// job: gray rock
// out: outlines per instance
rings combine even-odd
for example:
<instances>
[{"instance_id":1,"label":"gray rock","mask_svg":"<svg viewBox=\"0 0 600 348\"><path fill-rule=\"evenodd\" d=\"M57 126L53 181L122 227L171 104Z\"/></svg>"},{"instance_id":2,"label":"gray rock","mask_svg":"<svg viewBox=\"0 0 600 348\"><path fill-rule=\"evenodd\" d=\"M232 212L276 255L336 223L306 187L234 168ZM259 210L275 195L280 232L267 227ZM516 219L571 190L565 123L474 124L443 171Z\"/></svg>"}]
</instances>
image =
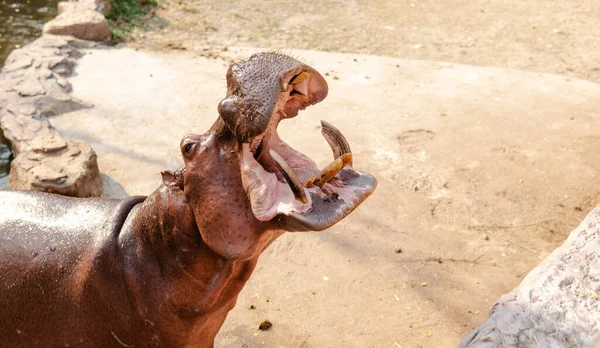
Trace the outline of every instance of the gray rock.
<instances>
[{"instance_id":1,"label":"gray rock","mask_svg":"<svg viewBox=\"0 0 600 348\"><path fill-rule=\"evenodd\" d=\"M58 135L57 131L53 128L51 126L46 118L38 119L30 116L14 113L12 106L9 106L7 111L3 113L0 119L0 127L3 129L5 138L11 143L15 154L19 154L23 149L27 148L32 141L37 137L49 137L54 135ZM19 108L18 105L15 109Z\"/></svg>"},{"instance_id":2,"label":"gray rock","mask_svg":"<svg viewBox=\"0 0 600 348\"><path fill-rule=\"evenodd\" d=\"M71 97L68 99L64 99L56 98L51 95L44 95L46 96L39 97L32 103L37 109L39 116L46 116L44 117L54 116L69 112L76 111L82 109L89 108L93 106L83 102Z\"/></svg>"},{"instance_id":3,"label":"gray rock","mask_svg":"<svg viewBox=\"0 0 600 348\"><path fill-rule=\"evenodd\" d=\"M571 233L565 243L554 251L539 265L531 271L518 287L511 292L502 296L493 306L486 321L463 340L460 346L465 348L496 347L597 347L600 330L600 206L589 213L582 223Z\"/></svg>"},{"instance_id":4,"label":"gray rock","mask_svg":"<svg viewBox=\"0 0 600 348\"><path fill-rule=\"evenodd\" d=\"M3 71L10 72L30 67L33 63L33 58L24 54L19 55L11 55L6 61Z\"/></svg>"},{"instance_id":5,"label":"gray rock","mask_svg":"<svg viewBox=\"0 0 600 348\"><path fill-rule=\"evenodd\" d=\"M0 123L5 139L11 144L15 157L12 163L8 181L9 188L43 191L81 197L99 196L101 192L100 177L95 153L87 143L65 141L51 125L46 117L86 108L90 106L70 96L71 85L65 77L71 74L76 58L82 55L76 47L92 47L96 44L69 36L44 35L30 44L11 53L7 60L6 68L0 72Z\"/></svg>"},{"instance_id":6,"label":"gray rock","mask_svg":"<svg viewBox=\"0 0 600 348\"><path fill-rule=\"evenodd\" d=\"M55 52L55 49L59 49L66 46L70 44L68 36L54 35L47 34L49 35L44 35L22 49L33 50L37 52L36 48L53 48L53 50L48 52Z\"/></svg>"},{"instance_id":7,"label":"gray rock","mask_svg":"<svg viewBox=\"0 0 600 348\"><path fill-rule=\"evenodd\" d=\"M61 14L68 11L76 11L81 9L92 10L105 14L110 11L110 0L81 0L77 1L64 1L58 3L58 13Z\"/></svg>"},{"instance_id":8,"label":"gray rock","mask_svg":"<svg viewBox=\"0 0 600 348\"><path fill-rule=\"evenodd\" d=\"M39 191L77 197L95 197L100 196L102 187L100 173L98 168L96 155L92 148L86 142L66 141L59 135L55 134L50 136L41 136L32 140L28 147L18 154L11 163L11 169L8 186L10 189L29 190Z\"/></svg>"},{"instance_id":9,"label":"gray rock","mask_svg":"<svg viewBox=\"0 0 600 348\"><path fill-rule=\"evenodd\" d=\"M41 84L36 79L30 78L31 79L26 79L21 82L13 87L13 90L17 91L19 95L24 97L31 96L41 95L45 94L45 90Z\"/></svg>"},{"instance_id":10,"label":"gray rock","mask_svg":"<svg viewBox=\"0 0 600 348\"><path fill-rule=\"evenodd\" d=\"M85 40L102 41L110 38L110 32L107 20L102 14L93 10L83 9L68 11L61 14L54 19L45 24L43 30L43 34L71 35L77 38Z\"/></svg>"},{"instance_id":11,"label":"gray rock","mask_svg":"<svg viewBox=\"0 0 600 348\"><path fill-rule=\"evenodd\" d=\"M70 75L75 64L73 60L65 57L52 57L52 58L45 60L48 69L63 76L67 76Z\"/></svg>"},{"instance_id":12,"label":"gray rock","mask_svg":"<svg viewBox=\"0 0 600 348\"><path fill-rule=\"evenodd\" d=\"M94 4L95 6L95 10L104 14L106 14L110 11L111 7L111 0L80 0L81 3L88 4Z\"/></svg>"}]
</instances>

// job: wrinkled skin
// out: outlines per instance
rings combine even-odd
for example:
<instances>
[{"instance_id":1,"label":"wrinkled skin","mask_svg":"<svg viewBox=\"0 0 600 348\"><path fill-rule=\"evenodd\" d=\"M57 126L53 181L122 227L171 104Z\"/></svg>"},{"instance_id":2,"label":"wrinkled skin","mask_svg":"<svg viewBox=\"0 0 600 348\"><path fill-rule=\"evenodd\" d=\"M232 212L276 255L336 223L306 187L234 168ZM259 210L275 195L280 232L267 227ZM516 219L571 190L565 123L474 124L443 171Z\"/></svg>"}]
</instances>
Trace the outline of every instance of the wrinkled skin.
<instances>
[{"instance_id":1,"label":"wrinkled skin","mask_svg":"<svg viewBox=\"0 0 600 348\"><path fill-rule=\"evenodd\" d=\"M290 148L276 136L277 112L284 108L291 115L310 104L322 100L327 93L325 80L315 71L281 54L254 55L248 62L235 64L228 73L228 100L235 99L237 104L225 114L220 103L220 117L205 135L187 135L179 144L185 165L180 170L162 172L163 184L148 197L134 197L123 200L67 198L49 194L0 190L0 328L1 347L65 346L104 347L212 347L217 333L255 267L261 253L284 231L320 230L331 226L352 211L375 189L376 181L369 174L355 170L344 161L344 167L327 173L328 182L305 188L288 184L291 176L305 177L320 172L310 159ZM335 156L350 151L345 139L324 123ZM285 91L283 98L280 85L295 75L296 87L304 93ZM277 169L288 164L273 159L277 151L283 153L291 170ZM291 194L291 188L305 192L301 202ZM307 71L312 74L299 77L299 71ZM255 149L260 139L262 151ZM277 90L263 86L278 85ZM264 87L247 87L253 83Z\"/></svg>"}]
</instances>

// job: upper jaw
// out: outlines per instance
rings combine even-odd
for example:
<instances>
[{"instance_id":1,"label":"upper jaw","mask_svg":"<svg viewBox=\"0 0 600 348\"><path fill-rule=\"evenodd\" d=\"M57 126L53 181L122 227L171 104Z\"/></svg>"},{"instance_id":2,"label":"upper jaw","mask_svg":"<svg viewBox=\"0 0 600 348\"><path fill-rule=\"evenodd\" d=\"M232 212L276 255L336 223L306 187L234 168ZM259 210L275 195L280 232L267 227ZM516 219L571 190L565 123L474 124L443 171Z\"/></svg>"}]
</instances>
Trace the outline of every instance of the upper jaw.
<instances>
[{"instance_id":1,"label":"upper jaw","mask_svg":"<svg viewBox=\"0 0 600 348\"><path fill-rule=\"evenodd\" d=\"M345 138L337 129L323 121L322 133L333 151L334 162L321 171L311 159L295 150L280 139L277 133L277 126L281 120L294 117L302 110L325 99L328 93L328 87L324 78L315 70L287 56L275 53L260 53L251 57L248 61L232 65L227 73L228 94L219 104L219 114L225 125L238 141L238 156L243 187L249 199L253 215L260 221L275 221L284 230L295 231L322 230L331 226L351 212L373 192L377 184L376 179L369 174L354 169L349 145Z\"/></svg>"},{"instance_id":2,"label":"upper jaw","mask_svg":"<svg viewBox=\"0 0 600 348\"><path fill-rule=\"evenodd\" d=\"M278 115L282 118L291 118L296 116L298 112L325 99L328 93L328 86L322 75L312 68L286 56L275 54L254 56L247 62L234 64L227 73L228 94L218 105L219 114L229 129L240 142L245 143L262 134L270 127L275 120L273 116ZM275 65L280 64L285 67L282 73L278 73L277 68L269 65Z\"/></svg>"}]
</instances>

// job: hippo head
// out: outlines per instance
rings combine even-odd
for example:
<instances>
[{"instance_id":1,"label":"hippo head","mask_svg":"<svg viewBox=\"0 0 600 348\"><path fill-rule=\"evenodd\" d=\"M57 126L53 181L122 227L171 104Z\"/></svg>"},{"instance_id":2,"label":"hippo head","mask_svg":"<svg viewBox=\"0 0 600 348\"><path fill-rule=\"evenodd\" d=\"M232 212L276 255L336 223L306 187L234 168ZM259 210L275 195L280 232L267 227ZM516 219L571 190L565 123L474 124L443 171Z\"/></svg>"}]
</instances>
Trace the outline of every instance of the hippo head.
<instances>
[{"instance_id":1,"label":"hippo head","mask_svg":"<svg viewBox=\"0 0 600 348\"><path fill-rule=\"evenodd\" d=\"M312 159L292 148L279 137L277 129L280 121L297 116L299 111L324 99L328 92L327 83L317 71L288 56L277 53L254 54L248 61L232 65L227 73L228 96L219 103L219 117L209 132L203 135L188 135L181 141L181 150L186 164L184 184L187 199L193 207L201 231L213 223L216 216L226 220L227 226L213 227L221 232L253 228L257 230L272 229L291 231L316 231L328 228L349 214L374 191L377 181L370 174L353 169L350 147L344 136L333 126L322 120L322 133L333 152L333 162L321 170Z\"/></svg>"}]
</instances>

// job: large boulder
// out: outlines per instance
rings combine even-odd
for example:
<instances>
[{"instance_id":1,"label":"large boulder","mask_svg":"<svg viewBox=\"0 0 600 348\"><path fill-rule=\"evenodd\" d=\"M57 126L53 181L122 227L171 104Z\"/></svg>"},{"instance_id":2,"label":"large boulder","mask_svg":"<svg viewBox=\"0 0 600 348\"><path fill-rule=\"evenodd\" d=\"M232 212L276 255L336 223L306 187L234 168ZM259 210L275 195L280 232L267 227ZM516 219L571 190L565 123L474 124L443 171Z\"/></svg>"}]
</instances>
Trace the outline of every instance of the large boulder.
<instances>
[{"instance_id":1,"label":"large boulder","mask_svg":"<svg viewBox=\"0 0 600 348\"><path fill-rule=\"evenodd\" d=\"M66 141L58 135L51 136L40 136L34 139L11 163L11 174L9 178L9 189L31 190L55 193L68 196L85 197L96 197L101 195L101 180L95 152L86 142Z\"/></svg>"},{"instance_id":2,"label":"large boulder","mask_svg":"<svg viewBox=\"0 0 600 348\"><path fill-rule=\"evenodd\" d=\"M527 347L598 347L598 339L600 335L600 206L597 206L569 236L565 242L529 273L519 286L509 293L504 295L494 304L486 321L463 340L460 348Z\"/></svg>"},{"instance_id":3,"label":"large boulder","mask_svg":"<svg viewBox=\"0 0 600 348\"><path fill-rule=\"evenodd\" d=\"M94 10L82 8L78 8L71 11L64 12L45 24L43 30L43 34L70 35L83 40L102 41L110 38L110 31L108 23L105 17L100 13Z\"/></svg>"}]
</instances>

